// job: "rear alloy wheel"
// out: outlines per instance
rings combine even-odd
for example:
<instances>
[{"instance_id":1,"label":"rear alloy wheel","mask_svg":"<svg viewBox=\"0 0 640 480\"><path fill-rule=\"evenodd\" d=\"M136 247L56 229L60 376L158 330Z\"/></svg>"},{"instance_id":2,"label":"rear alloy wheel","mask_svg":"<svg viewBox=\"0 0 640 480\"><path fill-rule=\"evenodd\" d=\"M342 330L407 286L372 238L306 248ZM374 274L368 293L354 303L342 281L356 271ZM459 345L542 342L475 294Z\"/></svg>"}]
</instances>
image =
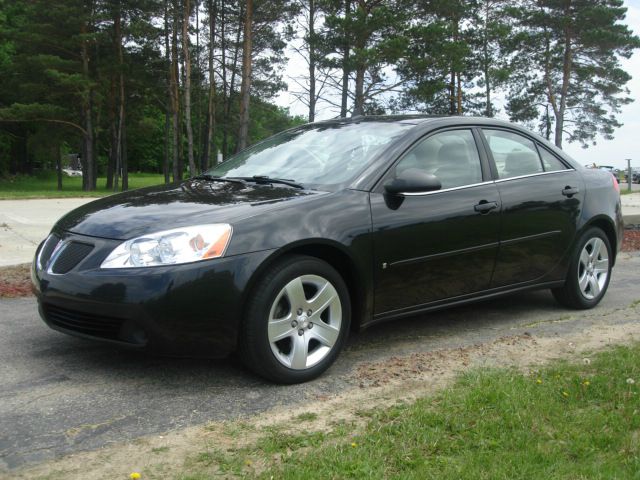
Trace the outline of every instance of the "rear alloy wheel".
<instances>
[{"instance_id":1,"label":"rear alloy wheel","mask_svg":"<svg viewBox=\"0 0 640 480\"><path fill-rule=\"evenodd\" d=\"M610 243L603 231L595 227L585 232L576 246L564 287L552 290L555 298L563 305L578 309L586 309L591 308L598 304L606 292L610 280L612 264L612 255Z\"/></svg>"},{"instance_id":2,"label":"rear alloy wheel","mask_svg":"<svg viewBox=\"0 0 640 480\"><path fill-rule=\"evenodd\" d=\"M345 342L350 325L350 304L348 291L341 276L328 263L312 257L295 255L288 256L269 271L259 282L250 301L240 340L240 354L246 366L261 376L280 383L295 383L307 381L318 376L332 364Z\"/></svg>"}]
</instances>

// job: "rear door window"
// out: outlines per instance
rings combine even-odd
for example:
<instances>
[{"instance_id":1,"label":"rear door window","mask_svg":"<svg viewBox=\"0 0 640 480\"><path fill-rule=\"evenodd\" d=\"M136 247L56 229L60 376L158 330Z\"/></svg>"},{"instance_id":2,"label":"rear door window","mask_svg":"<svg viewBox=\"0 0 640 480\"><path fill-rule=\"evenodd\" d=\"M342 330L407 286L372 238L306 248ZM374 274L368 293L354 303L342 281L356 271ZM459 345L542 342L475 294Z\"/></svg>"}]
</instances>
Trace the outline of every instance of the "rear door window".
<instances>
[{"instance_id":1,"label":"rear door window","mask_svg":"<svg viewBox=\"0 0 640 480\"><path fill-rule=\"evenodd\" d=\"M494 159L500 179L504 179L533 174L542 173L544 170L534 142L525 137L509 131L498 130L482 129Z\"/></svg>"},{"instance_id":2,"label":"rear door window","mask_svg":"<svg viewBox=\"0 0 640 480\"><path fill-rule=\"evenodd\" d=\"M567 168L565 164L561 162L558 158L543 147L539 145L540 154L545 171L555 171L566 170Z\"/></svg>"}]
</instances>

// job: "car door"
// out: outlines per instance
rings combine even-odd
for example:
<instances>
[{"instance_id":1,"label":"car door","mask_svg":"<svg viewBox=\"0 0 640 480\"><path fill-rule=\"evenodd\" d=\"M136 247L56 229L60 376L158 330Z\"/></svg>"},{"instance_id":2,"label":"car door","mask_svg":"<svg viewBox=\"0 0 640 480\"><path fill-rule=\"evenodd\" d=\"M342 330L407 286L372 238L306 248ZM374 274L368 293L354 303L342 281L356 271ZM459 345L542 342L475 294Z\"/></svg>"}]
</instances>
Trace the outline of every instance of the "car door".
<instances>
[{"instance_id":1,"label":"car door","mask_svg":"<svg viewBox=\"0 0 640 480\"><path fill-rule=\"evenodd\" d=\"M479 135L469 128L441 131L427 136L416 143L395 165L371 194L375 267L375 291L374 312L378 315L414 307L483 290L489 287L499 240L500 203L497 188L490 178L488 163L483 151L478 150ZM392 195L385 192L383 185L405 169L418 169L436 176L442 182L442 189L433 192Z\"/></svg>"},{"instance_id":2,"label":"car door","mask_svg":"<svg viewBox=\"0 0 640 480\"><path fill-rule=\"evenodd\" d=\"M549 274L549 280L562 278L565 272L554 272L554 268L572 245L584 197L584 185L581 175L540 143L519 133L510 130L484 128L482 132L497 175L496 184L499 190L502 204L502 224L499 250L491 286L499 287L538 280Z\"/></svg>"}]
</instances>

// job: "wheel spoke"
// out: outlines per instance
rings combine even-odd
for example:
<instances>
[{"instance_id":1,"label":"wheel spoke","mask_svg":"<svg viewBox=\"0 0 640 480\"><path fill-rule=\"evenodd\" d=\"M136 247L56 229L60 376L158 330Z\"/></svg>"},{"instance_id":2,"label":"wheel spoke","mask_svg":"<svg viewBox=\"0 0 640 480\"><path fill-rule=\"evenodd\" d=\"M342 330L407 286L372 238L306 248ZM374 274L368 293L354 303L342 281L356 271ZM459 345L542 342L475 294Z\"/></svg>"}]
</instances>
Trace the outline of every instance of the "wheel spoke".
<instances>
[{"instance_id":1,"label":"wheel spoke","mask_svg":"<svg viewBox=\"0 0 640 480\"><path fill-rule=\"evenodd\" d=\"M287 318L283 319L275 320L271 320L268 325L268 334L270 342L277 342L283 339L293 335L296 331L291 325L290 314Z\"/></svg>"},{"instance_id":2,"label":"wheel spoke","mask_svg":"<svg viewBox=\"0 0 640 480\"><path fill-rule=\"evenodd\" d=\"M302 369L306 368L307 364L308 345L308 341L305 335L296 335L292 337L292 349L289 357L291 361L291 368L298 369Z\"/></svg>"},{"instance_id":3,"label":"wheel spoke","mask_svg":"<svg viewBox=\"0 0 640 480\"><path fill-rule=\"evenodd\" d=\"M589 275L589 282L590 290L591 294L595 297L600 294L600 288L598 280L596 276L595 275L591 275L590 277Z\"/></svg>"},{"instance_id":4,"label":"wheel spoke","mask_svg":"<svg viewBox=\"0 0 640 480\"><path fill-rule=\"evenodd\" d=\"M338 295L335 289L328 281L317 293L309 302L309 307L313 310L314 314L319 314L323 312L327 306L328 306L332 303L337 299Z\"/></svg>"},{"instance_id":5,"label":"wheel spoke","mask_svg":"<svg viewBox=\"0 0 640 480\"><path fill-rule=\"evenodd\" d=\"M580 290L585 293L589 282L589 276L586 271L585 271L581 277L579 278L579 282Z\"/></svg>"},{"instance_id":6,"label":"wheel spoke","mask_svg":"<svg viewBox=\"0 0 640 480\"><path fill-rule=\"evenodd\" d=\"M608 273L609 262L608 259L604 259L600 260L595 261L595 270L594 270L596 274L607 273Z\"/></svg>"},{"instance_id":7,"label":"wheel spoke","mask_svg":"<svg viewBox=\"0 0 640 480\"><path fill-rule=\"evenodd\" d=\"M592 248L590 256L591 260L593 261L597 260L600 254L603 244L603 243L599 238L595 238L592 243Z\"/></svg>"},{"instance_id":8,"label":"wheel spoke","mask_svg":"<svg viewBox=\"0 0 640 480\"><path fill-rule=\"evenodd\" d=\"M588 264L590 261L590 257L589 253L586 248L586 245L585 247L582 251L580 257L580 263L584 266L588 265Z\"/></svg>"},{"instance_id":9,"label":"wheel spoke","mask_svg":"<svg viewBox=\"0 0 640 480\"><path fill-rule=\"evenodd\" d=\"M324 345L330 347L332 347L336 342L340 333L338 329L321 321L313 324L313 329L309 331L310 335Z\"/></svg>"},{"instance_id":10,"label":"wheel spoke","mask_svg":"<svg viewBox=\"0 0 640 480\"><path fill-rule=\"evenodd\" d=\"M285 286L285 290L292 310L299 308L303 308L306 306L307 302L303 287L302 279L299 276L290 282Z\"/></svg>"}]
</instances>

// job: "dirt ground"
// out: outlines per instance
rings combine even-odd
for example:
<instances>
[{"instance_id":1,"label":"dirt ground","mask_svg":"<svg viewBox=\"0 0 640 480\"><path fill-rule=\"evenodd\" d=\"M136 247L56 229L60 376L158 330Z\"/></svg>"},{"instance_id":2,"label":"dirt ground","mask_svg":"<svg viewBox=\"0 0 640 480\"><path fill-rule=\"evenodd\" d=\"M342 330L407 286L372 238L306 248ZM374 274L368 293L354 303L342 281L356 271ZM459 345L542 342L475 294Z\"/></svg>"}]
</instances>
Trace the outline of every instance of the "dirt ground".
<instances>
[{"instance_id":1,"label":"dirt ground","mask_svg":"<svg viewBox=\"0 0 640 480\"><path fill-rule=\"evenodd\" d=\"M22 264L18 265L5 267L0 267L0 297L18 297L31 295L30 264Z\"/></svg>"}]
</instances>

